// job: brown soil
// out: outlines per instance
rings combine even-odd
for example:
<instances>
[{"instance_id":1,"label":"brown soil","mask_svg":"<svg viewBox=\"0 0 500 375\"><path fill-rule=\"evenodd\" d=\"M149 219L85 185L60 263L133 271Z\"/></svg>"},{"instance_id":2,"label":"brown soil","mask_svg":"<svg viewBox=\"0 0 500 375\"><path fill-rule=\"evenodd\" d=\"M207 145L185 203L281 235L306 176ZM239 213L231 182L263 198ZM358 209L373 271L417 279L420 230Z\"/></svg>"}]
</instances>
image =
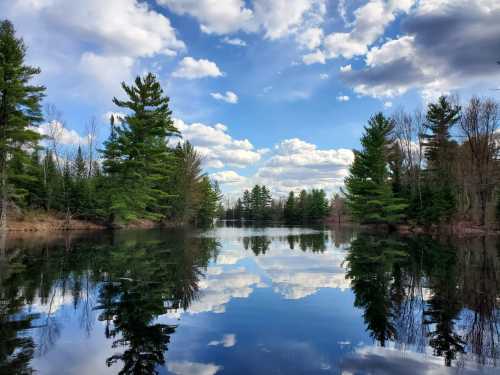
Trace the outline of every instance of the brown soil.
<instances>
[{"instance_id":1,"label":"brown soil","mask_svg":"<svg viewBox=\"0 0 500 375\"><path fill-rule=\"evenodd\" d=\"M68 222L64 217L57 213L35 212L20 213L16 211L15 215L11 212L8 217L7 224L9 232L45 232L49 231L88 230L100 230L108 228L104 225L87 221L73 219Z\"/></svg>"}]
</instances>

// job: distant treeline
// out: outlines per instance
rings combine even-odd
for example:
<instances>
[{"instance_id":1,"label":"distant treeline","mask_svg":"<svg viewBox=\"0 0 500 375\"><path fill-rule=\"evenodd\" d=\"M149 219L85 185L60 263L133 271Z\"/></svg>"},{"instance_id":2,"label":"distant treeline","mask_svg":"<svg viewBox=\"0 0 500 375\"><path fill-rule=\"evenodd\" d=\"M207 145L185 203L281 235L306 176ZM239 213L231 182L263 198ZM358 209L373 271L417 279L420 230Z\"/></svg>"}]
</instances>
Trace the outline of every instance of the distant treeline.
<instances>
[{"instance_id":1,"label":"distant treeline","mask_svg":"<svg viewBox=\"0 0 500 375\"><path fill-rule=\"evenodd\" d=\"M188 142L179 143L181 134L174 125L168 99L153 73L137 78L132 85L122 84L126 100L113 99L113 103L125 112L124 116L110 115L111 134L100 151L96 149L96 119L89 121L89 133L85 143L73 150L64 145L61 139L64 132L62 116L53 106L48 106L44 117L41 105L46 87L31 85L32 79L40 73L39 69L25 65L26 48L23 40L16 37L13 25L7 20L0 24L0 178L1 228L7 228L7 214L27 210L39 210L56 213L68 220L75 218L98 221L120 226L134 220L148 219L158 222L192 223L202 225L211 224L216 215L221 196L218 186L202 173L200 156ZM43 138L35 128L44 121L45 116L50 121L48 134Z\"/></svg>"},{"instance_id":2,"label":"distant treeline","mask_svg":"<svg viewBox=\"0 0 500 375\"><path fill-rule=\"evenodd\" d=\"M255 185L251 191L245 190L242 197L237 199L236 203L225 210L222 214L224 219L241 221L241 220L262 222L263 221L282 221L291 224L309 223L322 221L328 216L330 207L328 200L324 191L319 189L314 189L310 191L302 190L297 196L292 190L289 194L287 199L273 199L269 190L266 186Z\"/></svg>"},{"instance_id":3,"label":"distant treeline","mask_svg":"<svg viewBox=\"0 0 500 375\"><path fill-rule=\"evenodd\" d=\"M451 224L492 228L497 227L499 215L500 168L499 159L499 103L491 99L473 98L462 108L455 98L442 96L434 103L429 104L426 113L416 112L412 114L400 110L389 118L380 113L371 118L361 139L361 149L355 152L355 160L345 181L345 205L355 219L361 223L390 224L406 223L425 226Z\"/></svg>"}]
</instances>

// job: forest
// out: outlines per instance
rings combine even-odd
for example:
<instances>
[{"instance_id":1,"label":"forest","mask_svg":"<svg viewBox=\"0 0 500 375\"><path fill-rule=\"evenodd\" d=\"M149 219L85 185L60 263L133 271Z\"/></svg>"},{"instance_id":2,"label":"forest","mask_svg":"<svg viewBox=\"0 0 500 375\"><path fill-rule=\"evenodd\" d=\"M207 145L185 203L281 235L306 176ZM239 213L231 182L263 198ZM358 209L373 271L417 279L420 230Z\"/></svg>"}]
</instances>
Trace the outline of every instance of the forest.
<instances>
[{"instance_id":1,"label":"forest","mask_svg":"<svg viewBox=\"0 0 500 375\"><path fill-rule=\"evenodd\" d=\"M233 206L228 205L229 207L222 213L222 217L227 220L263 222L269 221L282 222L289 224L317 223L326 219L329 214L329 202L324 190L320 189L313 189L310 191L303 190L296 196L293 191L289 192L287 199L273 199L269 188L264 185L255 185L251 191L245 190L242 197L238 198Z\"/></svg>"},{"instance_id":2,"label":"forest","mask_svg":"<svg viewBox=\"0 0 500 375\"><path fill-rule=\"evenodd\" d=\"M499 210L499 103L491 99L474 97L462 107L456 97L441 96L437 101L429 104L426 113L398 111L389 118L380 113L370 119L361 139L362 150L355 151L355 158L345 182L345 197L333 210L347 210L354 220L367 224L387 224L391 226L403 223L427 228L449 226L468 228L494 229L498 226Z\"/></svg>"},{"instance_id":3,"label":"forest","mask_svg":"<svg viewBox=\"0 0 500 375\"><path fill-rule=\"evenodd\" d=\"M211 225L218 209L221 195L218 185L202 172L202 159L190 143L182 140L182 135L173 123L169 101L155 75L149 73L136 79L132 84L122 83L124 99L113 98L113 102L126 116L110 115L110 136L98 150L95 137L97 127L95 118L89 122L87 142L72 150L61 146L62 114L52 105L41 105L47 91L44 86L30 84L41 73L40 69L25 64L26 46L22 39L17 37L12 23L7 20L0 23L0 170L1 228L7 229L8 219L26 211L50 213L64 218L68 223L72 219L87 220L118 227L137 220L150 220L156 223ZM54 125L47 134L41 135L37 128L45 120Z\"/></svg>"}]
</instances>

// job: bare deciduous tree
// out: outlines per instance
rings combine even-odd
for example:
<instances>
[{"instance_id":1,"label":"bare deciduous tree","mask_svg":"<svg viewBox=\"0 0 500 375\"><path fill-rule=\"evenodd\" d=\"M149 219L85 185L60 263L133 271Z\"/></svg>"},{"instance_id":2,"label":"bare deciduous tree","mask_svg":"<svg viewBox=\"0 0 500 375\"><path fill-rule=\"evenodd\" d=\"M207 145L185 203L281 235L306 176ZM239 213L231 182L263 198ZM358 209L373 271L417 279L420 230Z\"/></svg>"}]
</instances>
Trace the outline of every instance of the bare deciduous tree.
<instances>
[{"instance_id":1,"label":"bare deciduous tree","mask_svg":"<svg viewBox=\"0 0 500 375\"><path fill-rule=\"evenodd\" d=\"M469 169L465 183L465 188L471 195L471 203L472 215L479 219L480 225L488 225L488 220L491 210L494 206L494 196L495 186L498 181L498 172L499 138L498 130L499 126L499 107L497 103L490 99L482 100L478 98L472 98L465 109L461 118L460 125L461 132L465 139L464 146L469 150L470 160L468 164Z\"/></svg>"}]
</instances>

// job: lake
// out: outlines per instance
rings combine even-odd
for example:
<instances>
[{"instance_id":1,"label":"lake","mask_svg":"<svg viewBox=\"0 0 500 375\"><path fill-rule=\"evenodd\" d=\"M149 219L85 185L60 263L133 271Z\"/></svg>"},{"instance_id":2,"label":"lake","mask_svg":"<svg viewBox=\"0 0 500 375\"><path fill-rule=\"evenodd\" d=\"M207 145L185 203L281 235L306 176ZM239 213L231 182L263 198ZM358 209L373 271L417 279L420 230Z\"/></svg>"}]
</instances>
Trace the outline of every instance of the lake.
<instances>
[{"instance_id":1,"label":"lake","mask_svg":"<svg viewBox=\"0 0 500 375\"><path fill-rule=\"evenodd\" d=\"M0 373L79 374L176 374L180 375L259 374L491 374L500 374L500 249L498 238L435 239L424 237L402 238L343 230L280 227L254 228L234 225L197 232L155 230L79 233L27 237L8 241L0 256Z\"/></svg>"}]
</instances>

